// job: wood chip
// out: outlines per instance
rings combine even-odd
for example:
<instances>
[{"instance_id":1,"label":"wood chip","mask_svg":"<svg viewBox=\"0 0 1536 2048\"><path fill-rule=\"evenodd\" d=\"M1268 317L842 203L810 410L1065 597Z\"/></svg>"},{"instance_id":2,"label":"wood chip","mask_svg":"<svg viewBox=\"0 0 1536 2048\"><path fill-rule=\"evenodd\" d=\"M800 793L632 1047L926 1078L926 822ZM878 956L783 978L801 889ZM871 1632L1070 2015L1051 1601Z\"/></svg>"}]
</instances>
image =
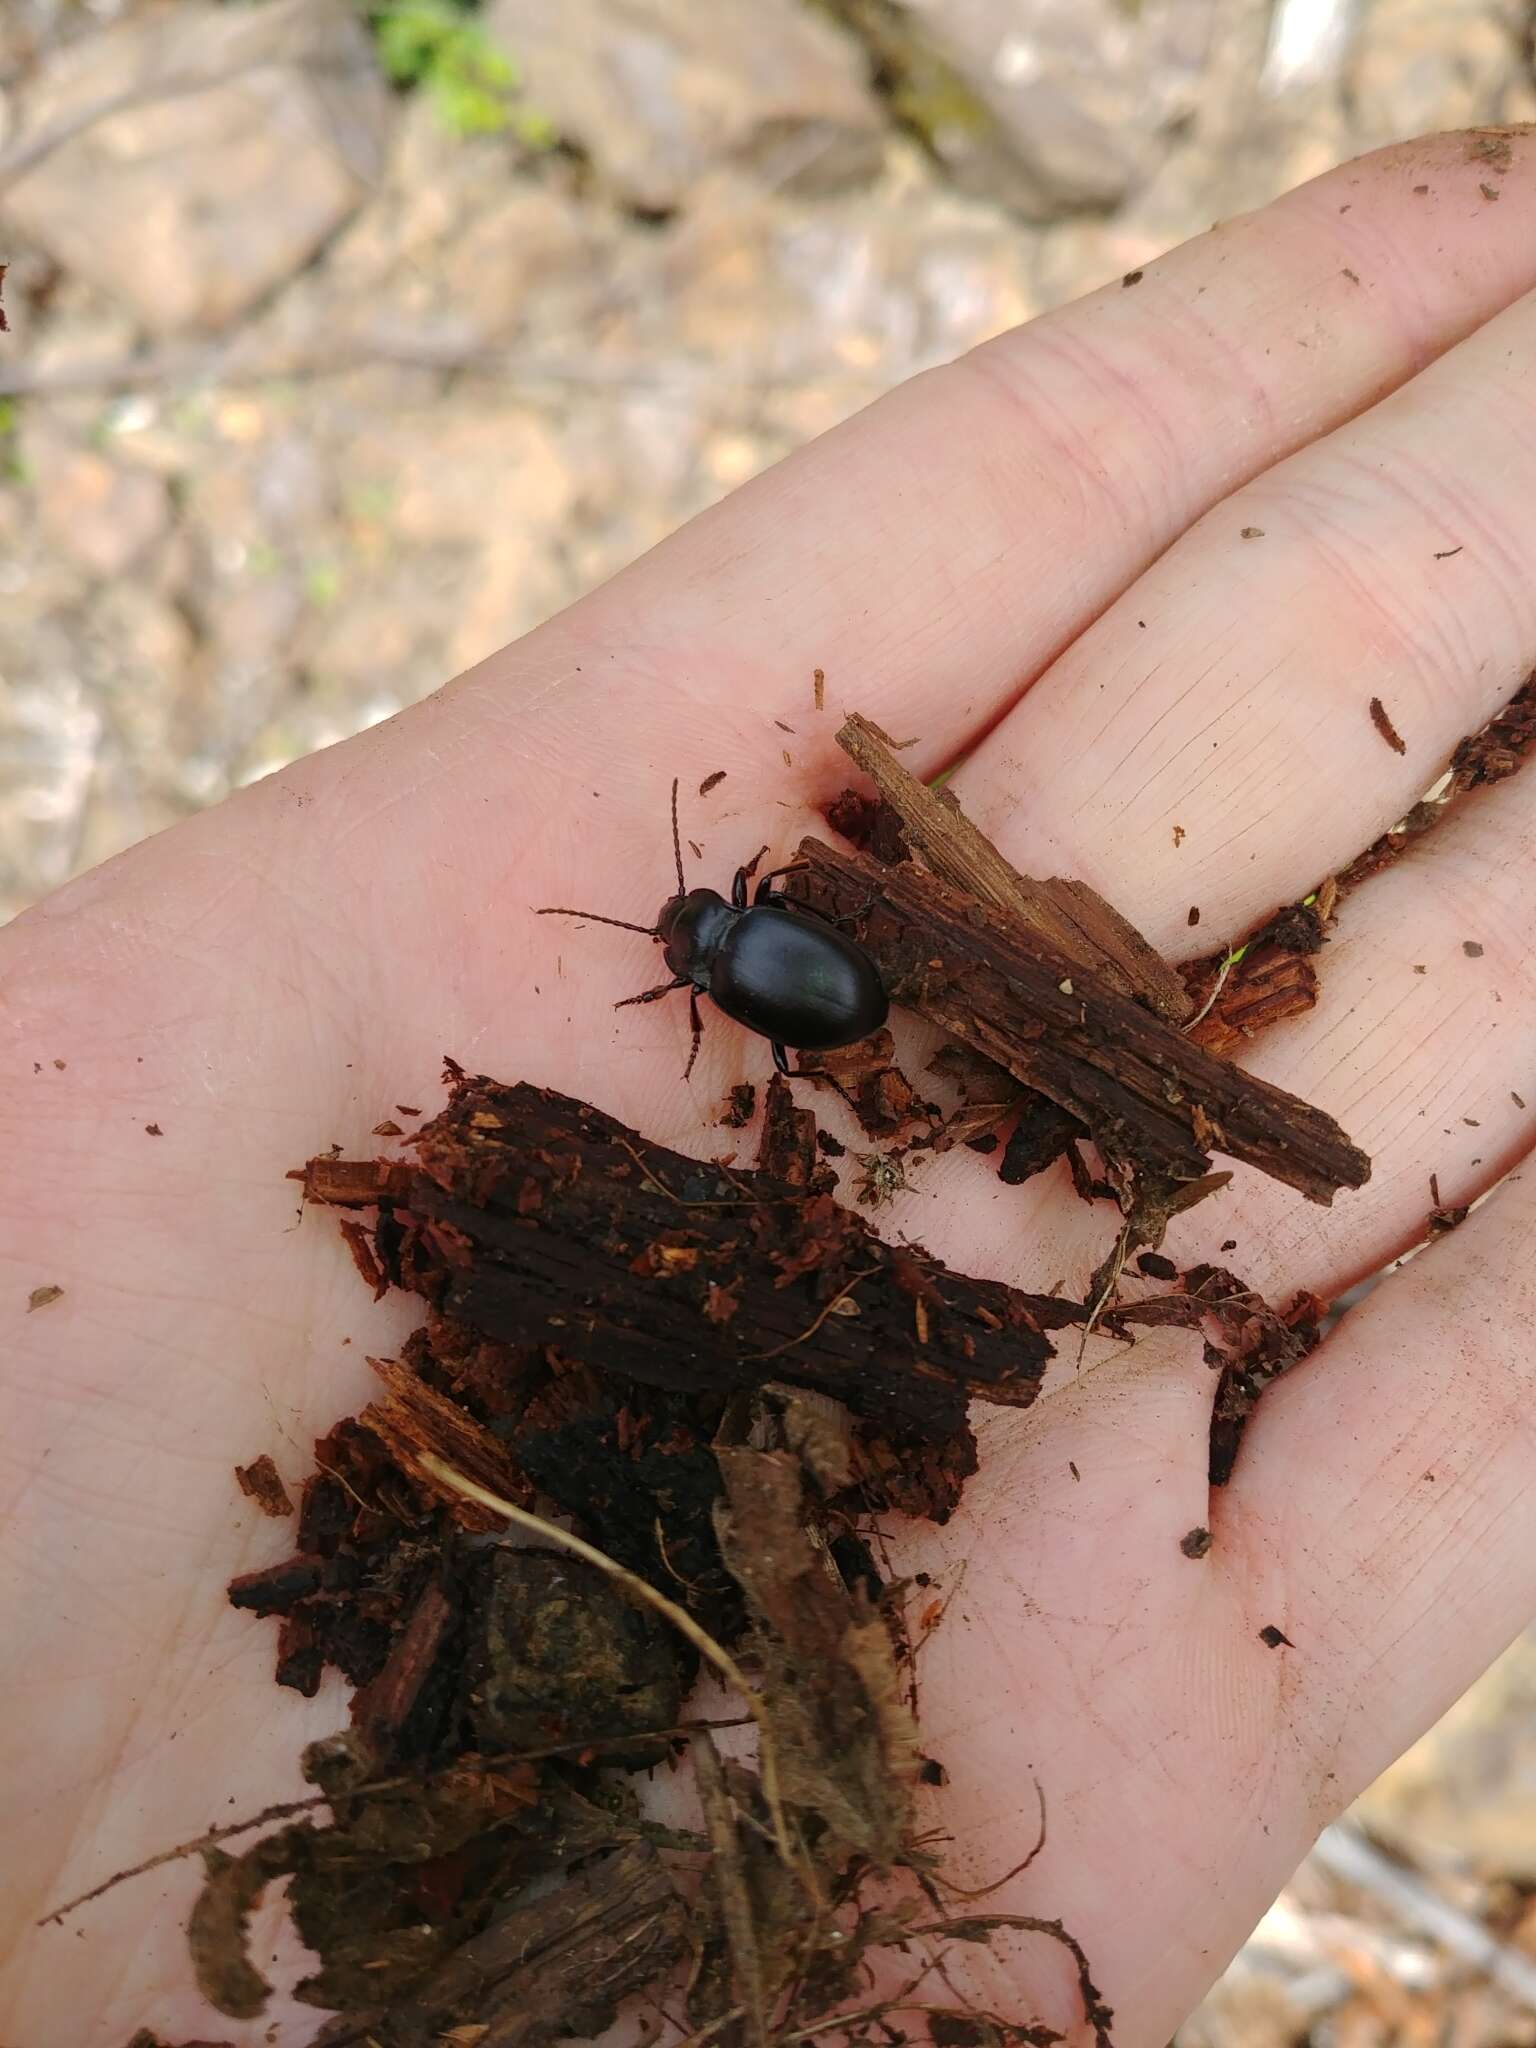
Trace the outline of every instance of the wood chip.
<instances>
[{"instance_id":1,"label":"wood chip","mask_svg":"<svg viewBox=\"0 0 1536 2048\"><path fill-rule=\"evenodd\" d=\"M255 1502L263 1514L275 1518L290 1516L294 1513L294 1504L269 1454L263 1454L249 1465L235 1467L235 1478L242 1492Z\"/></svg>"}]
</instances>

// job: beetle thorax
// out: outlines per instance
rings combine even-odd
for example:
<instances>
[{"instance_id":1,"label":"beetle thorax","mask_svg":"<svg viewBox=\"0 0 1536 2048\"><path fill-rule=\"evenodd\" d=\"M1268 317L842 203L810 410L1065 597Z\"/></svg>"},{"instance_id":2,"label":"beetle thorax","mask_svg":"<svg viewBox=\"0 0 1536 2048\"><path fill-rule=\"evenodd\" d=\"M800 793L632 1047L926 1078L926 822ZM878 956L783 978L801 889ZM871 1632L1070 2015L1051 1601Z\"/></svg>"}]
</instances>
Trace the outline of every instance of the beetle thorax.
<instances>
[{"instance_id":1,"label":"beetle thorax","mask_svg":"<svg viewBox=\"0 0 1536 2048\"><path fill-rule=\"evenodd\" d=\"M675 974L686 976L701 988L707 986L713 961L732 926L740 915L718 892L707 888L698 888L667 899L656 920L656 932L663 944L665 961Z\"/></svg>"}]
</instances>

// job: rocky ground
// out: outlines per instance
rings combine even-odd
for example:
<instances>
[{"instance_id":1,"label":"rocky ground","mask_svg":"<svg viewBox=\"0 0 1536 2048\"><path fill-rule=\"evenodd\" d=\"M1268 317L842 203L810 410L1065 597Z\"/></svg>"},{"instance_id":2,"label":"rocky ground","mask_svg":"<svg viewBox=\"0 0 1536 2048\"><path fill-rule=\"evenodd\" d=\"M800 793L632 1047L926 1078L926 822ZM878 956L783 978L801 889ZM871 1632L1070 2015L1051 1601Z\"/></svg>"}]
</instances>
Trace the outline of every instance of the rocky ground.
<instances>
[{"instance_id":1,"label":"rocky ground","mask_svg":"<svg viewBox=\"0 0 1536 2048\"><path fill-rule=\"evenodd\" d=\"M454 0L253 0L7 0L0 12L0 251L12 331L0 344L0 919L117 849L297 756L382 718L580 594L722 493L909 374L1100 283L1359 149L1436 126L1536 118L1528 0L813 0L493 0L460 17ZM1356 1814L1408 1868L1348 1832L1330 1835L1188 2030L1187 2048L1393 2041L1536 2042L1536 1650L1521 1644Z\"/></svg>"}]
</instances>

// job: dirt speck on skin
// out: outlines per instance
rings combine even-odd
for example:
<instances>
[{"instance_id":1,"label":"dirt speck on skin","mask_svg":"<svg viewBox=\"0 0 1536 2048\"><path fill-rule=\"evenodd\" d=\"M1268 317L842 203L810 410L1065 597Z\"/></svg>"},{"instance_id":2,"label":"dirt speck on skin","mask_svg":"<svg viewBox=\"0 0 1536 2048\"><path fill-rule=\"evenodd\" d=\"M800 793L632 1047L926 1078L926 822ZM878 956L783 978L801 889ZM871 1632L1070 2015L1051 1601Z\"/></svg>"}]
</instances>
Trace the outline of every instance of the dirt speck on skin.
<instances>
[{"instance_id":1,"label":"dirt speck on skin","mask_svg":"<svg viewBox=\"0 0 1536 2048\"><path fill-rule=\"evenodd\" d=\"M825 693L825 671L818 667L813 670L813 689L815 709L819 713L824 709Z\"/></svg>"},{"instance_id":2,"label":"dirt speck on skin","mask_svg":"<svg viewBox=\"0 0 1536 2048\"><path fill-rule=\"evenodd\" d=\"M1369 713L1373 724L1384 741L1399 755L1406 754L1407 746L1397 730L1381 699L1374 695L1369 701Z\"/></svg>"},{"instance_id":3,"label":"dirt speck on skin","mask_svg":"<svg viewBox=\"0 0 1536 2048\"><path fill-rule=\"evenodd\" d=\"M713 772L704 779L699 786L698 794L701 798L705 797L721 783L726 779L727 771L722 769Z\"/></svg>"},{"instance_id":4,"label":"dirt speck on skin","mask_svg":"<svg viewBox=\"0 0 1536 2048\"><path fill-rule=\"evenodd\" d=\"M28 1296L28 1313L32 1312L50 1305L62 1297L64 1292L61 1286L54 1284L35 1287Z\"/></svg>"},{"instance_id":5,"label":"dirt speck on skin","mask_svg":"<svg viewBox=\"0 0 1536 2048\"><path fill-rule=\"evenodd\" d=\"M1122 287L1129 288L1141 282L1145 274L1144 269L1135 269L1125 274L1122 278Z\"/></svg>"},{"instance_id":6,"label":"dirt speck on skin","mask_svg":"<svg viewBox=\"0 0 1536 2048\"><path fill-rule=\"evenodd\" d=\"M1361 282L1359 275L1352 269L1345 265L1342 270L1342 275L1351 282L1358 286Z\"/></svg>"},{"instance_id":7,"label":"dirt speck on skin","mask_svg":"<svg viewBox=\"0 0 1536 2048\"><path fill-rule=\"evenodd\" d=\"M1241 531L1241 537L1246 540L1265 537L1265 530L1256 526L1245 526Z\"/></svg>"},{"instance_id":8,"label":"dirt speck on skin","mask_svg":"<svg viewBox=\"0 0 1536 2048\"><path fill-rule=\"evenodd\" d=\"M1259 1637L1269 1648L1286 1647L1295 1647L1290 1639L1277 1627L1271 1624L1266 1626L1259 1631Z\"/></svg>"},{"instance_id":9,"label":"dirt speck on skin","mask_svg":"<svg viewBox=\"0 0 1536 2048\"><path fill-rule=\"evenodd\" d=\"M1491 201L1497 201L1501 196L1500 189L1483 181L1478 188L1485 199Z\"/></svg>"},{"instance_id":10,"label":"dirt speck on skin","mask_svg":"<svg viewBox=\"0 0 1536 2048\"><path fill-rule=\"evenodd\" d=\"M386 1119L372 1127L371 1134L375 1136L389 1138L403 1135L402 1127L392 1119Z\"/></svg>"},{"instance_id":11,"label":"dirt speck on skin","mask_svg":"<svg viewBox=\"0 0 1536 2048\"><path fill-rule=\"evenodd\" d=\"M1187 835L1182 825L1175 823L1172 827L1172 839L1175 850L1181 845Z\"/></svg>"},{"instance_id":12,"label":"dirt speck on skin","mask_svg":"<svg viewBox=\"0 0 1536 2048\"><path fill-rule=\"evenodd\" d=\"M1484 948L1480 943L1472 940L1465 940L1462 945L1462 949L1465 956L1472 959L1482 958L1484 954Z\"/></svg>"},{"instance_id":13,"label":"dirt speck on skin","mask_svg":"<svg viewBox=\"0 0 1536 2048\"><path fill-rule=\"evenodd\" d=\"M1213 1540L1210 1530L1202 1526L1197 1526L1189 1531L1180 1541L1180 1550L1185 1557L1194 1560L1199 1560L1208 1554L1212 1546Z\"/></svg>"},{"instance_id":14,"label":"dirt speck on skin","mask_svg":"<svg viewBox=\"0 0 1536 2048\"><path fill-rule=\"evenodd\" d=\"M146 1134L156 1138L164 1135L162 1128L156 1123L149 1123L144 1126Z\"/></svg>"},{"instance_id":15,"label":"dirt speck on skin","mask_svg":"<svg viewBox=\"0 0 1536 2048\"><path fill-rule=\"evenodd\" d=\"M1471 162L1482 162L1499 171L1509 171L1513 162L1513 150L1511 136L1503 130L1475 131L1468 137L1467 160Z\"/></svg>"}]
</instances>

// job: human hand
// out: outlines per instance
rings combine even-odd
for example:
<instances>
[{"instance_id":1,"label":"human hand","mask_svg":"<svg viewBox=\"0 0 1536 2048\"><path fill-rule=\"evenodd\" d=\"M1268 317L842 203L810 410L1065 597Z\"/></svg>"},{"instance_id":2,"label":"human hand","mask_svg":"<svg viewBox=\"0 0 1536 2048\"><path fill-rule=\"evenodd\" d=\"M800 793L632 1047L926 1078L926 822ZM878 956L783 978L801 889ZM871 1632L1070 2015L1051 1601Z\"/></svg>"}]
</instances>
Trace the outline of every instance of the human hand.
<instances>
[{"instance_id":1,"label":"human hand","mask_svg":"<svg viewBox=\"0 0 1536 2048\"><path fill-rule=\"evenodd\" d=\"M0 1741L4 1841L0 2037L22 2048L113 2047L136 2027L298 2042L315 2016L284 2006L248 2030L213 2022L188 1989L181 1927L200 1873L183 1862L115 1891L60 1928L32 1925L51 1904L213 1822L297 1793L299 1746L344 1718L338 1687L309 1702L271 1688L272 1636L225 1606L225 1580L272 1557L279 1541L233 1490L230 1467L266 1447L297 1477L313 1437L370 1396L365 1356L399 1343L403 1305L367 1305L325 1219L296 1220L287 1169L334 1140L355 1154L397 1102L429 1107L441 1056L585 1096L662 1142L708 1155L726 1087L768 1073L767 1045L716 1017L686 1087L687 1004L610 1010L655 973L646 941L536 921L533 906L571 902L647 922L671 886L666 793L675 774L713 882L766 839L787 850L846 776L832 741L843 708L922 741L904 760L929 774L961 754L965 807L1019 867L1087 878L1171 952L1209 946L1322 879L1397 818L1536 661L1536 138L1516 132L1506 168L1452 135L1364 159L897 393L742 491L562 617L388 725L299 765L84 878L1 933L0 1253L7 1348L0 1571L9 1685ZM1534 1190L1518 1173L1461 1230L1376 1291L1258 1410L1231 1487L1210 1501L1204 1464L1212 1379L1187 1335L1063 1357L1036 1409L981 1416L982 1469L947 1529L893 1529L893 1561L959 1589L921 1664L925 1741L951 1774L930 1818L953 1833L958 1881L982 1885L1028 1848L1044 1788L1049 1844L989 1908L1062 1916L1086 1947L1124 2048L1166 2041L1328 1819L1486 1665L1536 1609L1536 1514L1530 1491ZM1337 1293L1420 1235L1433 1171L1445 1202L1464 1202L1521 1160L1534 1135L1536 781L1520 777L1474 802L1414 858L1352 899L1324 963L1319 1008L1255 1046L1252 1067L1330 1110L1375 1160L1372 1182L1325 1213L1251 1174L1174 1226L1180 1263L1217 1253L1268 1294ZM1080 1293L1111 1228L1050 1174L1014 1191L965 1151L937 1161L886 1221L967 1270ZM1023 1940L968 1967L982 2003L1070 2026L1076 1991L1049 1945ZM1408 746L1391 752L1367 712L1380 695ZM1195 1563L1178 1539L1205 1522L1216 1543Z\"/></svg>"}]
</instances>

